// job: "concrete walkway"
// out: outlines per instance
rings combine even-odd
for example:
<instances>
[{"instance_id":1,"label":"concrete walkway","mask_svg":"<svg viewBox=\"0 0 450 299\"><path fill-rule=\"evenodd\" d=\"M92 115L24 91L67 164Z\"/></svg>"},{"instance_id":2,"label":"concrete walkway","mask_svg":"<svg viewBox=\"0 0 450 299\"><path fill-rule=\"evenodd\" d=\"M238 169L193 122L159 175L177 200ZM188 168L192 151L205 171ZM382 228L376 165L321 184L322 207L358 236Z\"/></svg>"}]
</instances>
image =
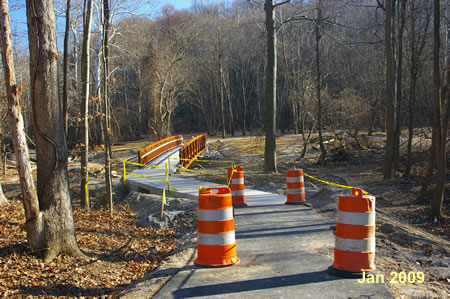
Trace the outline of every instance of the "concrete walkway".
<instances>
[{"instance_id":1,"label":"concrete walkway","mask_svg":"<svg viewBox=\"0 0 450 299\"><path fill-rule=\"evenodd\" d=\"M324 218L310 208L296 205L285 205L286 197L250 189L246 189L247 208L235 209L235 225L237 248L237 255L241 260L240 264L219 268L203 268L195 266L192 260L185 266L157 292L153 298L192 298L196 297L219 298L394 298L386 283L358 283L356 279L346 279L330 276L326 270L333 262L332 249L334 245L334 236L328 227L335 224ZM197 199L199 186L214 186L216 184L171 177L172 187L178 189L172 196ZM167 185L163 182L132 177L127 184L131 190L143 189L158 194ZM165 177L164 171L152 169L150 176Z\"/></svg>"}]
</instances>

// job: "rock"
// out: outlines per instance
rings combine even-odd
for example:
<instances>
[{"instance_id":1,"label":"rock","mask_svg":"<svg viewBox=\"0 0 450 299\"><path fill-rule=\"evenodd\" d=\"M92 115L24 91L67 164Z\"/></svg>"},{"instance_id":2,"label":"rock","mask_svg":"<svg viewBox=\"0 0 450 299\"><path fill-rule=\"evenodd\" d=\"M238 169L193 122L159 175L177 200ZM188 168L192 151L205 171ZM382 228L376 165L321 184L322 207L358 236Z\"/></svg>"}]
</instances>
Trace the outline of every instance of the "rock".
<instances>
[{"instance_id":1,"label":"rock","mask_svg":"<svg viewBox=\"0 0 450 299\"><path fill-rule=\"evenodd\" d=\"M337 208L337 203L339 195L338 193L333 190L326 187L324 187L319 191L308 197L307 196L307 201L312 204L313 208L320 209L331 209L336 210Z\"/></svg>"},{"instance_id":2,"label":"rock","mask_svg":"<svg viewBox=\"0 0 450 299\"><path fill-rule=\"evenodd\" d=\"M178 230L183 230L187 228L193 227L194 223L196 220L197 202L193 200L187 199L167 197L164 209L164 217L161 219L161 212L162 196L148 194L144 194L136 192L130 192L124 200L127 205L134 211L138 213L136 225L142 227L150 227L157 229L175 228Z\"/></svg>"},{"instance_id":3,"label":"rock","mask_svg":"<svg viewBox=\"0 0 450 299\"><path fill-rule=\"evenodd\" d=\"M139 218L138 219L136 223L138 226L143 227L147 227L149 226L155 229L168 229L173 227L176 219L182 212L180 211L165 211L167 212L164 212L162 219L160 214L156 213L147 217Z\"/></svg>"},{"instance_id":4,"label":"rock","mask_svg":"<svg viewBox=\"0 0 450 299\"><path fill-rule=\"evenodd\" d=\"M379 229L379 231L386 234L390 234L394 232L396 229L394 225L388 223L384 223Z\"/></svg>"},{"instance_id":5,"label":"rock","mask_svg":"<svg viewBox=\"0 0 450 299\"><path fill-rule=\"evenodd\" d=\"M222 143L218 148L217 150L223 157L228 158L233 157L233 154L230 149L226 144Z\"/></svg>"},{"instance_id":6,"label":"rock","mask_svg":"<svg viewBox=\"0 0 450 299\"><path fill-rule=\"evenodd\" d=\"M206 151L202 153L201 158L203 160L218 160L223 159L223 156L219 151L215 150L206 150Z\"/></svg>"},{"instance_id":7,"label":"rock","mask_svg":"<svg viewBox=\"0 0 450 299\"><path fill-rule=\"evenodd\" d=\"M118 171L112 170L111 172L111 176L114 178L116 178L120 177L117 172Z\"/></svg>"}]
</instances>

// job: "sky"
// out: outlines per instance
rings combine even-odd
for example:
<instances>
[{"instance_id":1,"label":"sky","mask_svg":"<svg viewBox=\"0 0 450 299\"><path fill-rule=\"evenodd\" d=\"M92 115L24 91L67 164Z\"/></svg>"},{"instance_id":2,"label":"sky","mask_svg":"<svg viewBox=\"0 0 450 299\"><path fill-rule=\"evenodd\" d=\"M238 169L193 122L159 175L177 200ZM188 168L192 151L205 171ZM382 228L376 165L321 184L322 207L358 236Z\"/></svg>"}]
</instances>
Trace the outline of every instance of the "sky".
<instances>
[{"instance_id":1,"label":"sky","mask_svg":"<svg viewBox=\"0 0 450 299\"><path fill-rule=\"evenodd\" d=\"M21 0L9 0L10 15L11 21L11 27L13 42L14 47L15 45L15 50L20 52L27 51L27 31L26 18L25 1ZM156 0L155 3L159 3L155 6L155 10L160 10L158 9L166 4L171 4L177 9L181 10L190 8L193 0ZM63 44L60 40L62 37L62 31L64 30L65 22L65 18L58 18L57 33L58 44Z\"/></svg>"},{"instance_id":2,"label":"sky","mask_svg":"<svg viewBox=\"0 0 450 299\"><path fill-rule=\"evenodd\" d=\"M170 2L175 8L180 9L185 9L190 8L191 4L191 0L171 0L167 2Z\"/></svg>"}]
</instances>

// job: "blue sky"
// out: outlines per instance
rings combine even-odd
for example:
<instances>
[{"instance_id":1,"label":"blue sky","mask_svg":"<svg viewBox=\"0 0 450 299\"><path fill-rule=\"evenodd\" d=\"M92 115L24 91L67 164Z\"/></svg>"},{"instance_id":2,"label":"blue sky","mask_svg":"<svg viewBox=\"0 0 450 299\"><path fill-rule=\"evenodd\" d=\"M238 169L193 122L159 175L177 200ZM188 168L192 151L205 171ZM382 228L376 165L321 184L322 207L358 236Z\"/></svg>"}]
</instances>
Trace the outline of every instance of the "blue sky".
<instances>
[{"instance_id":1,"label":"blue sky","mask_svg":"<svg viewBox=\"0 0 450 299\"><path fill-rule=\"evenodd\" d=\"M11 22L11 29L13 37L13 44L16 46L16 51L26 51L27 45L27 31L26 18L25 1L17 0L10 0L9 2ZM155 10L159 10L163 5L167 4L171 4L177 9L181 10L190 8L192 4L192 0L154 0L155 6ZM64 22L65 22L63 18L58 18L58 24L57 28L58 34L58 44L62 44L61 40L62 36L61 30L64 30ZM17 47L19 43L23 46L21 47Z\"/></svg>"},{"instance_id":2,"label":"blue sky","mask_svg":"<svg viewBox=\"0 0 450 299\"><path fill-rule=\"evenodd\" d=\"M169 0L170 3L175 6L175 8L179 9L183 9L190 8L191 4L191 0Z\"/></svg>"}]
</instances>

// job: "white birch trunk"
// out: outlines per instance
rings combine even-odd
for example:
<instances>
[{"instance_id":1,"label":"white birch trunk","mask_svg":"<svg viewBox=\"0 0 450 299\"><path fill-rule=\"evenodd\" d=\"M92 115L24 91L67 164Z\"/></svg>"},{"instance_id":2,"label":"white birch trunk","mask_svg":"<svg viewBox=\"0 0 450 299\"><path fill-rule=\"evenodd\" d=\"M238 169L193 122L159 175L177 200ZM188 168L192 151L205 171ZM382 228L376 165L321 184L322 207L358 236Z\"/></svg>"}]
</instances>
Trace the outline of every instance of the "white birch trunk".
<instances>
[{"instance_id":1,"label":"white birch trunk","mask_svg":"<svg viewBox=\"0 0 450 299\"><path fill-rule=\"evenodd\" d=\"M24 120L21 112L20 97L20 92L16 82L14 66L12 43L11 42L10 22L8 0L2 0L0 8L0 35L2 50L2 59L4 70L6 88L7 92L9 123L15 152L17 161L17 167L19 173L26 219L26 223L30 223L39 217L39 206L36 189L34 183L24 127ZM27 234L29 239L31 234ZM4 197L3 192L0 194Z\"/></svg>"},{"instance_id":2,"label":"white birch trunk","mask_svg":"<svg viewBox=\"0 0 450 299\"><path fill-rule=\"evenodd\" d=\"M0 206L8 204L8 202L3 192L1 184L0 185Z\"/></svg>"}]
</instances>

